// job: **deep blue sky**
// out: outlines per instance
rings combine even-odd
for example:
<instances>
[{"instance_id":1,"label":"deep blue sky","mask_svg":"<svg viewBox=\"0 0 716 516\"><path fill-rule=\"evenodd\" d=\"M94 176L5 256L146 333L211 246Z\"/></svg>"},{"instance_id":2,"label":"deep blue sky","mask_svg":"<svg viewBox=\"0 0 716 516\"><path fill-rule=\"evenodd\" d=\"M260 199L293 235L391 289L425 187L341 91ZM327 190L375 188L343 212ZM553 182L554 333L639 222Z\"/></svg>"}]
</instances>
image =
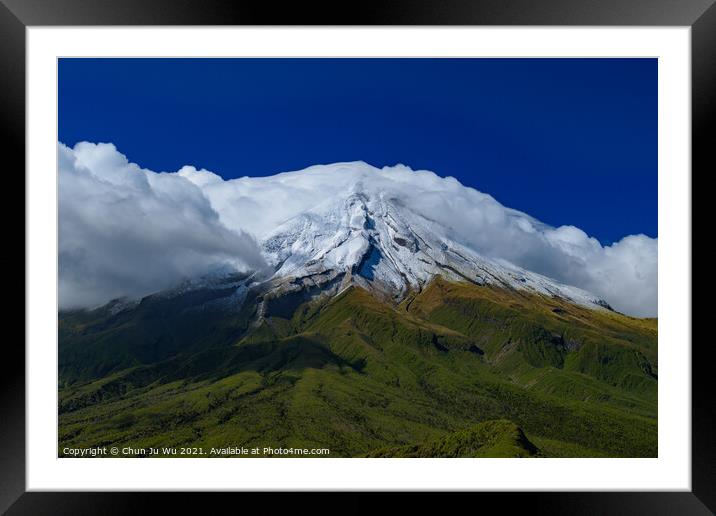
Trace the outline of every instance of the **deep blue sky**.
<instances>
[{"instance_id":1,"label":"deep blue sky","mask_svg":"<svg viewBox=\"0 0 716 516\"><path fill-rule=\"evenodd\" d=\"M657 59L61 59L59 65L59 140L73 146L77 141L110 142L137 164L158 171L174 171L186 164L211 170L226 178L274 174L315 164L359 160L378 166L400 163L455 178L493 196L507 206L522 210L551 225L574 224L606 244L637 232L657 237Z\"/></svg>"}]
</instances>

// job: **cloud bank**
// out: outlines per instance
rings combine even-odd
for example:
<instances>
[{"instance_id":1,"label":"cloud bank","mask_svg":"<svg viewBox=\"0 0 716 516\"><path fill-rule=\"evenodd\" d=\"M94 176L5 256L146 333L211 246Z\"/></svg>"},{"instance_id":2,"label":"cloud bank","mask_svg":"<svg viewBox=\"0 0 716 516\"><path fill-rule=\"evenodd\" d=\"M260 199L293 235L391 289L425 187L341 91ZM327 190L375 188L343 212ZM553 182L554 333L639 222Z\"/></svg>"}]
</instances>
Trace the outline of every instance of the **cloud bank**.
<instances>
[{"instance_id":1,"label":"cloud bank","mask_svg":"<svg viewBox=\"0 0 716 516\"><path fill-rule=\"evenodd\" d=\"M447 227L451 237L492 258L498 258L589 291L607 300L615 309L634 316L655 316L657 312L657 239L633 234L610 246L604 246L575 226L551 227L522 212L505 207L491 196L429 171L414 171L403 165L378 169L361 162L314 166L302 171L283 173L268 177L245 177L226 181L212 172L187 166L174 173L155 173L131 163L111 145L80 143L72 149L60 144L60 283L61 301L79 306L158 288L221 262L239 268L256 268L263 264L257 243L284 221L355 189L358 184L365 192L393 197L412 210Z\"/></svg>"},{"instance_id":2,"label":"cloud bank","mask_svg":"<svg viewBox=\"0 0 716 516\"><path fill-rule=\"evenodd\" d=\"M229 267L240 270L262 267L264 263L254 238L240 231L231 231L224 226L200 188L177 174L157 173L143 169L130 162L110 144L94 144L82 142L71 149L60 143L58 152L59 194L59 304L62 309L97 306L117 297L137 297L175 286L183 279L206 273L216 267Z\"/></svg>"}]
</instances>

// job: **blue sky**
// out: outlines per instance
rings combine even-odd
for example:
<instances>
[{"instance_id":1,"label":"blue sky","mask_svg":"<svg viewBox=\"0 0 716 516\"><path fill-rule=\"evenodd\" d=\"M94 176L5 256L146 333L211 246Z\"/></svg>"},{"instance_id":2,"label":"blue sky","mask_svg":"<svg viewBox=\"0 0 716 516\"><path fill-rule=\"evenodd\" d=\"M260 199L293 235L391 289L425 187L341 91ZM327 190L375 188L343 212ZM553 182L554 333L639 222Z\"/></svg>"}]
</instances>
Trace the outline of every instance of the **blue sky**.
<instances>
[{"instance_id":1,"label":"blue sky","mask_svg":"<svg viewBox=\"0 0 716 516\"><path fill-rule=\"evenodd\" d=\"M188 164L212 170L225 178L268 175L320 163L361 160L376 166L403 164L449 176L489 194L507 206L521 210L552 225L574 224L607 245L629 234L657 235L657 59L61 59L59 65L59 141L72 146L78 141L111 142L132 161L152 170L173 171Z\"/></svg>"}]
</instances>

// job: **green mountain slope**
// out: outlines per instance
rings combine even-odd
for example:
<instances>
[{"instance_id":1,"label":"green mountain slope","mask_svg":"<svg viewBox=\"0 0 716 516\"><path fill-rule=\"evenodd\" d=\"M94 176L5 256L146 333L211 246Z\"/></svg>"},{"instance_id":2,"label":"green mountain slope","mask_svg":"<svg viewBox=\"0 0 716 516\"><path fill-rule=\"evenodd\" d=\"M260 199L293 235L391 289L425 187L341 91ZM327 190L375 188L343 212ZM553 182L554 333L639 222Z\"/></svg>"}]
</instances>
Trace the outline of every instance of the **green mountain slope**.
<instances>
[{"instance_id":1,"label":"green mountain slope","mask_svg":"<svg viewBox=\"0 0 716 516\"><path fill-rule=\"evenodd\" d=\"M256 323L257 301L250 296L239 313L195 309L198 297L222 296L220 291L194 292L172 298L150 297L132 309L115 313L110 309L60 314L60 412L59 448L101 446L164 447L168 446L329 447L331 456L404 456L410 453L451 453L461 456L609 456L648 457L657 456L657 321L642 320L607 311L594 311L521 292L438 279L397 306L382 301L363 289L352 287L337 296L281 308ZM488 446L474 444L481 423L496 420L501 437ZM513 443L516 434L531 445L523 450Z\"/></svg>"},{"instance_id":2,"label":"green mountain slope","mask_svg":"<svg viewBox=\"0 0 716 516\"><path fill-rule=\"evenodd\" d=\"M534 444L529 441L522 430L511 422L503 420L482 422L465 430L457 431L435 440L425 443L377 450L367 455L369 457L386 457L397 458L402 457L453 458L462 457L519 458L539 456L538 450Z\"/></svg>"}]
</instances>

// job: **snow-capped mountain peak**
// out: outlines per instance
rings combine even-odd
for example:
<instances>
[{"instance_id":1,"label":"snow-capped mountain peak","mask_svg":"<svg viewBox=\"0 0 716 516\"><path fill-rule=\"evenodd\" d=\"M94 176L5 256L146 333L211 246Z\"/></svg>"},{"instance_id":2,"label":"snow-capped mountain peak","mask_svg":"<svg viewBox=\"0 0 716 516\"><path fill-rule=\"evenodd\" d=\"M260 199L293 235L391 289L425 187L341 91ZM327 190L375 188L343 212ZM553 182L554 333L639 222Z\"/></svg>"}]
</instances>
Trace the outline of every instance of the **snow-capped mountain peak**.
<instances>
[{"instance_id":1,"label":"snow-capped mountain peak","mask_svg":"<svg viewBox=\"0 0 716 516\"><path fill-rule=\"evenodd\" d=\"M399 301L411 290L419 290L434 277L440 276L453 281L466 281L481 285L489 284L505 288L523 290L550 297L557 297L588 307L598 309L608 306L604 301L589 293L517 267L505 261L489 259L455 238L452 230L413 211L396 197L366 187L360 179L350 186L344 195L336 196L286 221L262 240L262 250L275 271L268 283L279 292L296 291L308 288L339 289L354 283Z\"/></svg>"}]
</instances>

